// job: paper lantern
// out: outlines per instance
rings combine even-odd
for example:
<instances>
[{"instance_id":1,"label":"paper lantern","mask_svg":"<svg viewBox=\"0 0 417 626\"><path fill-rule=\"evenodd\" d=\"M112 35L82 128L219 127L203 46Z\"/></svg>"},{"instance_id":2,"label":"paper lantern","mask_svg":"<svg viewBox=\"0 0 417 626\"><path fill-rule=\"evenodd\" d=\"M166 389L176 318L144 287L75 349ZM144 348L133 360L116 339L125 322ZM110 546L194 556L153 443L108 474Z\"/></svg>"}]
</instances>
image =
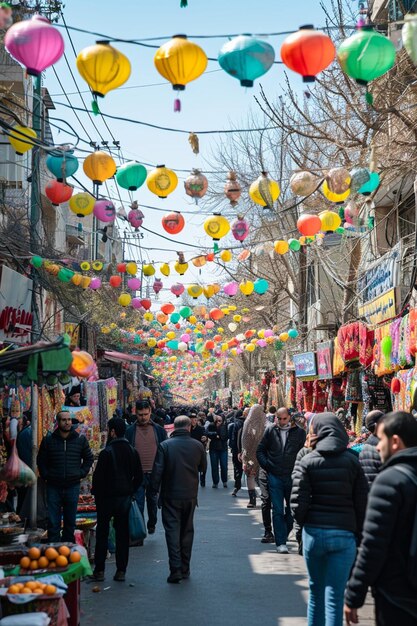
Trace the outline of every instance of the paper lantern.
<instances>
[{"instance_id":1,"label":"paper lantern","mask_svg":"<svg viewBox=\"0 0 417 626\"><path fill-rule=\"evenodd\" d=\"M69 207L72 212L76 214L79 218L85 217L93 213L96 201L93 196L86 192L82 192L72 195L69 201Z\"/></svg>"},{"instance_id":2,"label":"paper lantern","mask_svg":"<svg viewBox=\"0 0 417 626\"><path fill-rule=\"evenodd\" d=\"M296 329L292 328L293 329L289 329L288 332L289 338L296 339L299 335L298 331Z\"/></svg>"},{"instance_id":3,"label":"paper lantern","mask_svg":"<svg viewBox=\"0 0 417 626\"><path fill-rule=\"evenodd\" d=\"M105 223L114 223L116 216L116 210L114 204L109 200L102 199L95 202L93 212L95 217L99 220Z\"/></svg>"},{"instance_id":4,"label":"paper lantern","mask_svg":"<svg viewBox=\"0 0 417 626\"><path fill-rule=\"evenodd\" d=\"M168 337L166 338L170 340L175 339L175 332L171 331L169 331L166 336Z\"/></svg>"},{"instance_id":5,"label":"paper lantern","mask_svg":"<svg viewBox=\"0 0 417 626\"><path fill-rule=\"evenodd\" d=\"M10 132L7 137L10 144L11 144L17 155L22 155L28 151L32 149L35 144L32 140L37 138L37 133L31 128L16 124Z\"/></svg>"},{"instance_id":6,"label":"paper lantern","mask_svg":"<svg viewBox=\"0 0 417 626\"><path fill-rule=\"evenodd\" d=\"M188 346L186 342L179 342L178 346L178 350L181 352L185 352L188 348Z\"/></svg>"},{"instance_id":7,"label":"paper lantern","mask_svg":"<svg viewBox=\"0 0 417 626\"><path fill-rule=\"evenodd\" d=\"M88 287L92 290L96 290L102 287L102 283L100 278L93 278L90 283Z\"/></svg>"},{"instance_id":8,"label":"paper lantern","mask_svg":"<svg viewBox=\"0 0 417 626\"><path fill-rule=\"evenodd\" d=\"M204 343L205 350L213 350L215 348L215 344L214 341L210 340L209 340Z\"/></svg>"},{"instance_id":9,"label":"paper lantern","mask_svg":"<svg viewBox=\"0 0 417 626\"><path fill-rule=\"evenodd\" d=\"M103 97L110 91L116 89L125 83L129 79L131 71L131 66L127 57L107 42L101 41L100 42L85 48L78 54L76 61L77 69L81 76L87 83L91 89L94 97Z\"/></svg>"},{"instance_id":10,"label":"paper lantern","mask_svg":"<svg viewBox=\"0 0 417 626\"><path fill-rule=\"evenodd\" d=\"M162 274L167 277L170 275L170 269L169 264L165 263L161 265L159 269Z\"/></svg>"},{"instance_id":11,"label":"paper lantern","mask_svg":"<svg viewBox=\"0 0 417 626\"><path fill-rule=\"evenodd\" d=\"M329 170L326 176L326 180L328 187L329 191L336 194L343 194L350 188L351 178L349 171L344 168L340 167L338 168L333 168Z\"/></svg>"},{"instance_id":12,"label":"paper lantern","mask_svg":"<svg viewBox=\"0 0 417 626\"><path fill-rule=\"evenodd\" d=\"M286 254L288 252L289 248L288 242L284 240L279 240L274 242L274 249L277 254L282 255Z\"/></svg>"},{"instance_id":13,"label":"paper lantern","mask_svg":"<svg viewBox=\"0 0 417 626\"><path fill-rule=\"evenodd\" d=\"M172 212L162 217L162 225L165 231L172 235L180 233L183 229L185 225L185 221L183 217L180 212Z\"/></svg>"},{"instance_id":14,"label":"paper lantern","mask_svg":"<svg viewBox=\"0 0 417 626\"><path fill-rule=\"evenodd\" d=\"M232 260L232 252L229 250L222 250L220 254L220 257L223 262L226 263Z\"/></svg>"},{"instance_id":15,"label":"paper lantern","mask_svg":"<svg viewBox=\"0 0 417 626\"><path fill-rule=\"evenodd\" d=\"M67 202L71 197L74 189L73 187L57 181L53 180L48 182L45 188L45 193L48 198L54 206L59 206L59 204Z\"/></svg>"},{"instance_id":16,"label":"paper lantern","mask_svg":"<svg viewBox=\"0 0 417 626\"><path fill-rule=\"evenodd\" d=\"M147 341L147 346L150 348L154 348L157 344L157 342L155 338L149 338Z\"/></svg>"},{"instance_id":17,"label":"paper lantern","mask_svg":"<svg viewBox=\"0 0 417 626\"><path fill-rule=\"evenodd\" d=\"M321 228L321 222L319 216L311 214L303 213L297 221L297 228L302 235L307 236L312 236L319 232Z\"/></svg>"},{"instance_id":18,"label":"paper lantern","mask_svg":"<svg viewBox=\"0 0 417 626\"><path fill-rule=\"evenodd\" d=\"M121 306L125 307L128 306L131 302L132 299L130 295L131 294L123 293L119 295L118 302Z\"/></svg>"},{"instance_id":19,"label":"paper lantern","mask_svg":"<svg viewBox=\"0 0 417 626\"><path fill-rule=\"evenodd\" d=\"M86 157L83 164L83 168L84 172L89 179L93 181L94 184L101 185L106 180L114 176L117 168L114 160L108 153L101 151L96 151Z\"/></svg>"},{"instance_id":20,"label":"paper lantern","mask_svg":"<svg viewBox=\"0 0 417 626\"><path fill-rule=\"evenodd\" d=\"M146 298L142 299L141 300L141 304L142 308L148 311L151 308L152 304L151 300Z\"/></svg>"},{"instance_id":21,"label":"paper lantern","mask_svg":"<svg viewBox=\"0 0 417 626\"><path fill-rule=\"evenodd\" d=\"M199 199L203 197L206 194L208 186L208 181L206 177L197 169L193 169L191 173L184 182L184 186L186 194L191 197L195 199L197 205Z\"/></svg>"},{"instance_id":22,"label":"paper lantern","mask_svg":"<svg viewBox=\"0 0 417 626\"><path fill-rule=\"evenodd\" d=\"M227 199L229 200L232 207L236 206L241 195L241 187L237 179L235 171L230 171L227 175L227 179L224 188L224 192Z\"/></svg>"},{"instance_id":23,"label":"paper lantern","mask_svg":"<svg viewBox=\"0 0 417 626\"><path fill-rule=\"evenodd\" d=\"M157 280L156 278L152 287L155 294L157 294L162 290L163 286L163 284L161 280L157 278Z\"/></svg>"},{"instance_id":24,"label":"paper lantern","mask_svg":"<svg viewBox=\"0 0 417 626\"><path fill-rule=\"evenodd\" d=\"M177 188L178 178L175 172L165 167L165 165L158 165L154 170L150 172L146 181L149 190L160 198L164 199Z\"/></svg>"},{"instance_id":25,"label":"paper lantern","mask_svg":"<svg viewBox=\"0 0 417 626\"><path fill-rule=\"evenodd\" d=\"M207 261L205 256L199 256L192 259L191 260L191 261L195 267L201 268L202 267L206 264Z\"/></svg>"},{"instance_id":26,"label":"paper lantern","mask_svg":"<svg viewBox=\"0 0 417 626\"><path fill-rule=\"evenodd\" d=\"M187 84L192 81L197 79L205 70L207 66L207 57L204 51L196 44L187 40L186 35L175 35L172 39L161 46L157 51L154 58L154 63L157 70L162 76L172 84L174 90L179 91L184 90Z\"/></svg>"},{"instance_id":27,"label":"paper lantern","mask_svg":"<svg viewBox=\"0 0 417 626\"><path fill-rule=\"evenodd\" d=\"M118 273L126 273L126 263L118 263L116 268Z\"/></svg>"},{"instance_id":28,"label":"paper lantern","mask_svg":"<svg viewBox=\"0 0 417 626\"><path fill-rule=\"evenodd\" d=\"M43 263L44 262L42 257L36 255L31 258L30 263L33 267L38 268L42 267Z\"/></svg>"},{"instance_id":29,"label":"paper lantern","mask_svg":"<svg viewBox=\"0 0 417 626\"><path fill-rule=\"evenodd\" d=\"M224 71L240 81L241 86L246 87L253 87L254 80L265 74L273 65L275 58L275 52L273 47L268 43L255 37L248 35L241 35L224 44L219 52L218 59L219 64Z\"/></svg>"},{"instance_id":30,"label":"paper lantern","mask_svg":"<svg viewBox=\"0 0 417 626\"><path fill-rule=\"evenodd\" d=\"M404 18L404 24L402 28L401 34L403 45L407 53L414 64L417 65L417 20L415 14L405 14L403 20Z\"/></svg>"},{"instance_id":31,"label":"paper lantern","mask_svg":"<svg viewBox=\"0 0 417 626\"><path fill-rule=\"evenodd\" d=\"M76 286L80 286L83 279L83 277L81 274L77 274L77 273L71 278L71 282Z\"/></svg>"},{"instance_id":32,"label":"paper lantern","mask_svg":"<svg viewBox=\"0 0 417 626\"><path fill-rule=\"evenodd\" d=\"M258 179L251 184L249 190L249 194L253 202L271 210L274 203L278 198L280 194L280 188L277 182L269 178L267 172L262 172Z\"/></svg>"},{"instance_id":33,"label":"paper lantern","mask_svg":"<svg viewBox=\"0 0 417 626\"><path fill-rule=\"evenodd\" d=\"M290 179L290 187L293 193L298 196L309 196L316 191L318 184L318 178L310 172L306 171L301 171L293 174Z\"/></svg>"},{"instance_id":34,"label":"paper lantern","mask_svg":"<svg viewBox=\"0 0 417 626\"><path fill-rule=\"evenodd\" d=\"M399 379L397 378L393 378L391 382L391 392L396 395L397 393L398 395L401 391L401 383Z\"/></svg>"},{"instance_id":35,"label":"paper lantern","mask_svg":"<svg viewBox=\"0 0 417 626\"><path fill-rule=\"evenodd\" d=\"M117 182L119 186L130 191L135 191L143 185L147 177L147 171L145 167L139 163L134 161L125 163L117 169L115 176Z\"/></svg>"},{"instance_id":36,"label":"paper lantern","mask_svg":"<svg viewBox=\"0 0 417 626\"><path fill-rule=\"evenodd\" d=\"M330 202L337 203L342 203L349 197L350 193L350 189L341 194L338 194L334 193L329 189L327 181L324 181L321 187L321 190L323 194Z\"/></svg>"},{"instance_id":37,"label":"paper lantern","mask_svg":"<svg viewBox=\"0 0 417 626\"><path fill-rule=\"evenodd\" d=\"M211 309L209 314L211 319L217 321L223 318L224 317L224 313L218 308L214 308L212 309Z\"/></svg>"},{"instance_id":38,"label":"paper lantern","mask_svg":"<svg viewBox=\"0 0 417 626\"><path fill-rule=\"evenodd\" d=\"M241 282L239 286L240 291L246 296L248 296L252 294L254 290L254 283L251 281L244 280L246 281Z\"/></svg>"},{"instance_id":39,"label":"paper lantern","mask_svg":"<svg viewBox=\"0 0 417 626\"><path fill-rule=\"evenodd\" d=\"M76 173L79 167L79 161L70 151L63 151L59 154L50 154L46 160L46 165L49 171L56 177L59 182L63 181Z\"/></svg>"},{"instance_id":40,"label":"paper lantern","mask_svg":"<svg viewBox=\"0 0 417 626\"><path fill-rule=\"evenodd\" d=\"M340 216L336 213L332 211L327 211L327 210L320 213L319 216L321 224L321 230L328 233L333 232L341 225L341 220Z\"/></svg>"},{"instance_id":41,"label":"paper lantern","mask_svg":"<svg viewBox=\"0 0 417 626\"><path fill-rule=\"evenodd\" d=\"M161 306L161 310L165 315L169 315L170 314L175 310L175 306L171 303L167 303Z\"/></svg>"},{"instance_id":42,"label":"paper lantern","mask_svg":"<svg viewBox=\"0 0 417 626\"><path fill-rule=\"evenodd\" d=\"M315 80L315 76L329 66L335 58L336 52L335 47L331 39L325 33L315 30L312 25L301 26L298 32L290 34L284 41L281 46L281 58L286 67L301 75L304 82L311 82Z\"/></svg>"},{"instance_id":43,"label":"paper lantern","mask_svg":"<svg viewBox=\"0 0 417 626\"><path fill-rule=\"evenodd\" d=\"M110 277L109 282L110 286L114 288L115 288L119 287L122 283L122 278L119 276L114 275Z\"/></svg>"},{"instance_id":44,"label":"paper lantern","mask_svg":"<svg viewBox=\"0 0 417 626\"><path fill-rule=\"evenodd\" d=\"M136 291L140 289L141 285L141 283L140 279L136 278L130 278L129 280L128 278L127 284L128 288L132 290L132 291Z\"/></svg>"},{"instance_id":45,"label":"paper lantern","mask_svg":"<svg viewBox=\"0 0 417 626\"><path fill-rule=\"evenodd\" d=\"M374 172L370 172L370 177L368 181L363 185L359 188L358 193L359 193L365 196L368 196L379 187L380 182L380 178L378 173Z\"/></svg>"},{"instance_id":46,"label":"paper lantern","mask_svg":"<svg viewBox=\"0 0 417 626\"><path fill-rule=\"evenodd\" d=\"M168 344L166 344L169 349L174 350L178 350L178 346L179 342L177 340L173 339L170 340L166 343Z\"/></svg>"},{"instance_id":47,"label":"paper lantern","mask_svg":"<svg viewBox=\"0 0 417 626\"><path fill-rule=\"evenodd\" d=\"M285 332L279 334L279 340L284 343L288 341L289 337L289 333Z\"/></svg>"},{"instance_id":48,"label":"paper lantern","mask_svg":"<svg viewBox=\"0 0 417 626\"><path fill-rule=\"evenodd\" d=\"M381 76L391 69L395 62L395 46L388 38L381 34L374 31L371 26L364 26L341 44L336 55L343 71L350 77L355 79L358 84L365 85L369 82Z\"/></svg>"},{"instance_id":49,"label":"paper lantern","mask_svg":"<svg viewBox=\"0 0 417 626\"><path fill-rule=\"evenodd\" d=\"M70 282L73 277L75 273L71 270L68 268L61 268L57 274L57 278L62 282L66 283Z\"/></svg>"},{"instance_id":50,"label":"paper lantern","mask_svg":"<svg viewBox=\"0 0 417 626\"><path fill-rule=\"evenodd\" d=\"M126 265L126 271L129 275L134 276L135 276L138 270L137 264L134 262L128 262Z\"/></svg>"},{"instance_id":51,"label":"paper lantern","mask_svg":"<svg viewBox=\"0 0 417 626\"><path fill-rule=\"evenodd\" d=\"M262 278L260 278L255 281L254 286L254 290L258 295L262 295L266 293L269 289L269 285L268 281Z\"/></svg>"},{"instance_id":52,"label":"paper lantern","mask_svg":"<svg viewBox=\"0 0 417 626\"><path fill-rule=\"evenodd\" d=\"M187 291L188 295L194 299L196 299L203 293L203 289L200 285L196 284L191 284L187 289Z\"/></svg>"},{"instance_id":53,"label":"paper lantern","mask_svg":"<svg viewBox=\"0 0 417 626\"><path fill-rule=\"evenodd\" d=\"M175 283L177 284L172 285L170 289L173 294L178 298L184 291L185 289L183 285L179 283Z\"/></svg>"},{"instance_id":54,"label":"paper lantern","mask_svg":"<svg viewBox=\"0 0 417 626\"><path fill-rule=\"evenodd\" d=\"M235 296L239 288L239 286L237 282L234 281L226 283L223 287L223 291L226 295L230 297Z\"/></svg>"},{"instance_id":55,"label":"paper lantern","mask_svg":"<svg viewBox=\"0 0 417 626\"><path fill-rule=\"evenodd\" d=\"M231 225L231 228L233 236L236 240L241 242L245 240L249 233L249 224L242 216L238 216L236 220L235 219Z\"/></svg>"},{"instance_id":56,"label":"paper lantern","mask_svg":"<svg viewBox=\"0 0 417 626\"><path fill-rule=\"evenodd\" d=\"M188 263L179 261L177 261L174 265L174 270L180 275L184 275L187 270L189 266Z\"/></svg>"},{"instance_id":57,"label":"paper lantern","mask_svg":"<svg viewBox=\"0 0 417 626\"><path fill-rule=\"evenodd\" d=\"M69 373L73 376L81 378L87 378L91 376L94 372L96 368L96 365L92 356L87 352L79 350L81 351L72 351L72 362L69 368Z\"/></svg>"},{"instance_id":58,"label":"paper lantern","mask_svg":"<svg viewBox=\"0 0 417 626\"><path fill-rule=\"evenodd\" d=\"M230 225L228 221L225 217L218 213L214 213L214 214L205 220L204 225L204 229L207 235L211 237L215 241L219 240L227 235L230 229Z\"/></svg>"},{"instance_id":59,"label":"paper lantern","mask_svg":"<svg viewBox=\"0 0 417 626\"><path fill-rule=\"evenodd\" d=\"M154 266L151 264L144 264L142 268L142 272L144 276L149 277L154 275L156 271Z\"/></svg>"},{"instance_id":60,"label":"paper lantern","mask_svg":"<svg viewBox=\"0 0 417 626\"><path fill-rule=\"evenodd\" d=\"M192 312L191 308L187 306L185 306L181 308L179 312L180 316L185 319L189 318L191 316Z\"/></svg>"},{"instance_id":61,"label":"paper lantern","mask_svg":"<svg viewBox=\"0 0 417 626\"><path fill-rule=\"evenodd\" d=\"M144 215L140 209L133 209L129 211L127 218L132 227L136 229L140 228L142 225L144 217Z\"/></svg>"},{"instance_id":62,"label":"paper lantern","mask_svg":"<svg viewBox=\"0 0 417 626\"><path fill-rule=\"evenodd\" d=\"M4 37L4 46L11 56L27 68L28 75L38 76L47 68L53 65L60 59L64 52L64 40L59 30L52 26L48 19L40 15L35 15L29 20L22 20L12 25L7 31Z\"/></svg>"},{"instance_id":63,"label":"paper lantern","mask_svg":"<svg viewBox=\"0 0 417 626\"><path fill-rule=\"evenodd\" d=\"M370 173L367 168L359 167L355 167L350 171L351 179L351 183L350 188L353 193L357 192L360 188L368 182L370 178Z\"/></svg>"},{"instance_id":64,"label":"paper lantern","mask_svg":"<svg viewBox=\"0 0 417 626\"><path fill-rule=\"evenodd\" d=\"M215 290L214 285L207 285L203 287L203 292L204 296L208 299L212 297L215 293Z\"/></svg>"},{"instance_id":65,"label":"paper lantern","mask_svg":"<svg viewBox=\"0 0 417 626\"><path fill-rule=\"evenodd\" d=\"M301 247L301 245L299 241L296 239L292 238L288 240L288 242L290 250L295 251L299 251Z\"/></svg>"}]
</instances>

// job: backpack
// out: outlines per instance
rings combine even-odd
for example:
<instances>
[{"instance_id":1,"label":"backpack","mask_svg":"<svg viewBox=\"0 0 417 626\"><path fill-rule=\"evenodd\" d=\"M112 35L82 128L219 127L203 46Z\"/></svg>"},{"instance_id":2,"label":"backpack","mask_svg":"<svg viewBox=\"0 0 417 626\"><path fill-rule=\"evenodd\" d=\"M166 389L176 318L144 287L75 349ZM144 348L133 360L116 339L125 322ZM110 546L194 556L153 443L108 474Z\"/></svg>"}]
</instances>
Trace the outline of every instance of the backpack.
<instances>
[{"instance_id":1,"label":"backpack","mask_svg":"<svg viewBox=\"0 0 417 626\"><path fill-rule=\"evenodd\" d=\"M415 589L417 589L417 501L415 511L413 525L411 533L410 542L409 553L407 565L407 578L410 585ZM393 467L403 474L407 476L417 488L417 475L405 464L398 464Z\"/></svg>"}]
</instances>

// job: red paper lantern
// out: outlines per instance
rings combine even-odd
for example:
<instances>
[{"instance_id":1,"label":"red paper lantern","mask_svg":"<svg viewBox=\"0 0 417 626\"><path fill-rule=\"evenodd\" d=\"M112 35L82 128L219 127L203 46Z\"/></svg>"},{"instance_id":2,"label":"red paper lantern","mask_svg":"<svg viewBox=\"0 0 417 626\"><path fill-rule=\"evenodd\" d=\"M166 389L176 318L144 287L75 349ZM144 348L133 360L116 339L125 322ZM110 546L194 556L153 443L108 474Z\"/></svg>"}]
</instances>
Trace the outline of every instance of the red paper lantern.
<instances>
[{"instance_id":1,"label":"red paper lantern","mask_svg":"<svg viewBox=\"0 0 417 626\"><path fill-rule=\"evenodd\" d=\"M109 283L112 287L116 288L120 286L122 282L122 278L119 276L114 275L110 277L109 282Z\"/></svg>"},{"instance_id":2,"label":"red paper lantern","mask_svg":"<svg viewBox=\"0 0 417 626\"><path fill-rule=\"evenodd\" d=\"M215 347L215 343L213 342L215 341L209 340L205 342L205 350L213 350Z\"/></svg>"},{"instance_id":3,"label":"red paper lantern","mask_svg":"<svg viewBox=\"0 0 417 626\"><path fill-rule=\"evenodd\" d=\"M126 263L118 263L117 266L117 272L122 273L126 273Z\"/></svg>"},{"instance_id":4,"label":"red paper lantern","mask_svg":"<svg viewBox=\"0 0 417 626\"><path fill-rule=\"evenodd\" d=\"M168 315L174 312L175 308L175 306L171 303L167 303L161 306L161 311L166 315Z\"/></svg>"},{"instance_id":5,"label":"red paper lantern","mask_svg":"<svg viewBox=\"0 0 417 626\"><path fill-rule=\"evenodd\" d=\"M210 318L217 321L224 317L224 313L218 308L215 308L211 309L209 314Z\"/></svg>"},{"instance_id":6,"label":"red paper lantern","mask_svg":"<svg viewBox=\"0 0 417 626\"><path fill-rule=\"evenodd\" d=\"M285 39L281 47L281 58L284 64L290 69L302 75L304 82L313 82L316 75L328 67L336 57L336 49L331 39L324 33L320 31L316 31L312 25L307 25L300 28L298 32L292 34Z\"/></svg>"},{"instance_id":7,"label":"red paper lantern","mask_svg":"<svg viewBox=\"0 0 417 626\"><path fill-rule=\"evenodd\" d=\"M210 262L214 261L215 257L215 254L213 253L209 253L206 255L206 259L209 263Z\"/></svg>"},{"instance_id":8,"label":"red paper lantern","mask_svg":"<svg viewBox=\"0 0 417 626\"><path fill-rule=\"evenodd\" d=\"M183 229L185 225L185 221L183 217L180 212L172 212L162 217L162 225L165 231L173 235L180 233Z\"/></svg>"},{"instance_id":9,"label":"red paper lantern","mask_svg":"<svg viewBox=\"0 0 417 626\"><path fill-rule=\"evenodd\" d=\"M303 214L297 221L297 228L303 236L313 236L318 233L321 229L321 221L319 216L311 214Z\"/></svg>"},{"instance_id":10,"label":"red paper lantern","mask_svg":"<svg viewBox=\"0 0 417 626\"><path fill-rule=\"evenodd\" d=\"M96 369L96 365L92 356L88 353L84 351L77 351L72 352L72 362L68 372L73 376L76 376L80 378L87 378L93 375Z\"/></svg>"},{"instance_id":11,"label":"red paper lantern","mask_svg":"<svg viewBox=\"0 0 417 626\"><path fill-rule=\"evenodd\" d=\"M150 310L152 304L151 300L147 299L141 299L141 306L146 310Z\"/></svg>"},{"instance_id":12,"label":"red paper lantern","mask_svg":"<svg viewBox=\"0 0 417 626\"><path fill-rule=\"evenodd\" d=\"M393 378L391 382L391 392L394 394L399 394L401 391L401 383L399 379L397 378Z\"/></svg>"},{"instance_id":13,"label":"red paper lantern","mask_svg":"<svg viewBox=\"0 0 417 626\"><path fill-rule=\"evenodd\" d=\"M60 204L68 201L71 197L75 188L62 182L58 182L57 180L52 180L47 183L45 189L45 193L48 198L54 206L58 206Z\"/></svg>"}]
</instances>

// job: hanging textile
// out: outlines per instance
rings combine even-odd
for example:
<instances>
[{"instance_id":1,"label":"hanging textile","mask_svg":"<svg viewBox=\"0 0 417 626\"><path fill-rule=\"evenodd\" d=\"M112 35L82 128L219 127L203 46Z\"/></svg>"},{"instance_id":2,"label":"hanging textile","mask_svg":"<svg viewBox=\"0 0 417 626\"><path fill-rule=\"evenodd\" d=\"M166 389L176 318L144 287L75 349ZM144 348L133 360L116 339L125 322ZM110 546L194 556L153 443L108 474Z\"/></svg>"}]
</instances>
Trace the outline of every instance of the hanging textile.
<instances>
[{"instance_id":1,"label":"hanging textile","mask_svg":"<svg viewBox=\"0 0 417 626\"><path fill-rule=\"evenodd\" d=\"M359 322L352 322L341 327L338 332L337 336L342 357L345 363L348 363L359 359Z\"/></svg>"},{"instance_id":2,"label":"hanging textile","mask_svg":"<svg viewBox=\"0 0 417 626\"><path fill-rule=\"evenodd\" d=\"M374 338L375 334L373 330L369 329L364 323L359 323L359 361L364 367L368 367L372 364Z\"/></svg>"}]
</instances>

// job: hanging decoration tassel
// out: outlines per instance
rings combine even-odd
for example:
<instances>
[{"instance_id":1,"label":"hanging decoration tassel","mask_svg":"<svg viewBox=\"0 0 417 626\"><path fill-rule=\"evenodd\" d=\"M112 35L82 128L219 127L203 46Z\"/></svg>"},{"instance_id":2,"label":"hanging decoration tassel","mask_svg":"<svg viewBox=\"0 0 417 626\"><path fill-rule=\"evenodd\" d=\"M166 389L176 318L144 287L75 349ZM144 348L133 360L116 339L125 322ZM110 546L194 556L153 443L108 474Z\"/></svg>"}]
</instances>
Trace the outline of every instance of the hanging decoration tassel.
<instances>
[{"instance_id":1,"label":"hanging decoration tassel","mask_svg":"<svg viewBox=\"0 0 417 626\"><path fill-rule=\"evenodd\" d=\"M174 112L181 112L181 102L179 98L176 98L174 101Z\"/></svg>"},{"instance_id":2,"label":"hanging decoration tassel","mask_svg":"<svg viewBox=\"0 0 417 626\"><path fill-rule=\"evenodd\" d=\"M199 154L199 139L196 133L192 132L190 132L188 139L189 143L194 154Z\"/></svg>"},{"instance_id":3,"label":"hanging decoration tassel","mask_svg":"<svg viewBox=\"0 0 417 626\"><path fill-rule=\"evenodd\" d=\"M93 113L96 117L100 112L100 111L96 96L93 96L93 99L91 104Z\"/></svg>"},{"instance_id":4,"label":"hanging decoration tassel","mask_svg":"<svg viewBox=\"0 0 417 626\"><path fill-rule=\"evenodd\" d=\"M188 5L188 1L186 0L181 0L180 4L180 8L186 8Z\"/></svg>"},{"instance_id":5,"label":"hanging decoration tassel","mask_svg":"<svg viewBox=\"0 0 417 626\"><path fill-rule=\"evenodd\" d=\"M372 106L374 101L373 96L368 90L366 90L365 97L366 103Z\"/></svg>"}]
</instances>

